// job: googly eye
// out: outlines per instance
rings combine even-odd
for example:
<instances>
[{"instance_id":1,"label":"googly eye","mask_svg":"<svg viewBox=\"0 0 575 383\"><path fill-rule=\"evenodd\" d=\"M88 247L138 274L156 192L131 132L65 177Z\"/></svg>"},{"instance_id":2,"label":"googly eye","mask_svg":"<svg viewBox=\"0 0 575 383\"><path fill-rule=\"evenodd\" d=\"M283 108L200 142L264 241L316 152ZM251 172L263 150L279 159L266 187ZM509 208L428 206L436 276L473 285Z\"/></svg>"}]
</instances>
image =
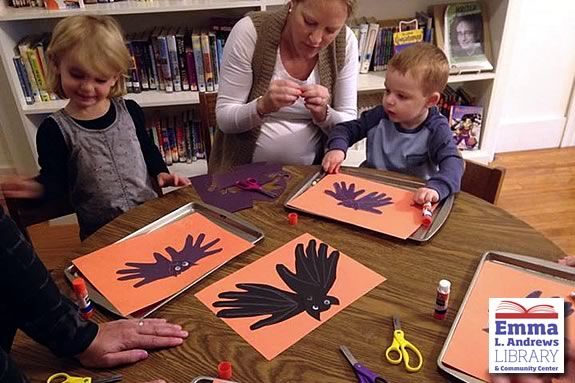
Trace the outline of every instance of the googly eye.
<instances>
[{"instance_id":1,"label":"googly eye","mask_svg":"<svg viewBox=\"0 0 575 383\"><path fill-rule=\"evenodd\" d=\"M189 262L185 261L183 261L182 264L183 267L185 267L189 266Z\"/></svg>"},{"instance_id":2,"label":"googly eye","mask_svg":"<svg viewBox=\"0 0 575 383\"><path fill-rule=\"evenodd\" d=\"M331 303L332 302L328 299L327 299L322 302L326 305L330 305Z\"/></svg>"},{"instance_id":3,"label":"googly eye","mask_svg":"<svg viewBox=\"0 0 575 383\"><path fill-rule=\"evenodd\" d=\"M181 269L181 267L179 266L175 266L174 269L176 271L180 271Z\"/></svg>"},{"instance_id":4,"label":"googly eye","mask_svg":"<svg viewBox=\"0 0 575 383\"><path fill-rule=\"evenodd\" d=\"M312 310L317 311L319 310L319 307L317 305L313 305L312 308Z\"/></svg>"}]
</instances>

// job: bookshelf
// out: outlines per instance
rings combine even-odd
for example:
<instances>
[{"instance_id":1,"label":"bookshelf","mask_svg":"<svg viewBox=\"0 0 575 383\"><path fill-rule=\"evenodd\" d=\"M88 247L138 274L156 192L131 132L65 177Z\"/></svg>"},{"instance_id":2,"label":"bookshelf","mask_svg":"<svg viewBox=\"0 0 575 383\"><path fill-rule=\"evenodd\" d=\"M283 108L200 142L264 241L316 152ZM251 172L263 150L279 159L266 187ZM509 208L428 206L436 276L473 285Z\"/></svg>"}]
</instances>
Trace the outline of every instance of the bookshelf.
<instances>
[{"instance_id":1,"label":"bookshelf","mask_svg":"<svg viewBox=\"0 0 575 383\"><path fill-rule=\"evenodd\" d=\"M37 127L45 117L61 108L67 103L63 100L44 102L37 102L31 105L26 105L12 59L16 45L24 36L51 31L59 20L70 15L87 14L98 14L115 16L126 33L142 32L155 26L178 27L209 27L210 17L240 17L247 12L255 10L264 10L269 6L277 6L283 4L285 0L167 0L145 1L127 0L110 3L87 4L84 9L54 11L31 7L17 8L9 7L6 0L1 0L0 5L0 81L5 84L3 96L0 100L0 111L3 117L2 123L9 148L19 148L17 155L13 157L14 165L20 172L33 174L37 171L36 158L35 137ZM143 108L158 108L199 104L199 93L190 91L167 93L163 91L145 91L141 93L129 94L125 98L136 100ZM192 175L205 170L205 165L198 165L194 163L191 169L180 169L182 163L175 168L179 173Z\"/></svg>"},{"instance_id":2,"label":"bookshelf","mask_svg":"<svg viewBox=\"0 0 575 383\"><path fill-rule=\"evenodd\" d=\"M491 47L491 59L494 70L489 72L460 74L450 76L448 82L451 86L462 87L476 98L476 103L484 107L483 123L480 149L472 151L463 151L464 158L483 163L489 163L494 158L497 135L496 128L502 115L501 105L505 93L502 85L503 81L498 81L498 65L501 56L505 56L505 52L511 51L503 45L505 25L510 17L509 11L514 0L481 0L484 6L485 15L487 20L486 27L489 31ZM359 0L356 16L368 15L378 20L386 20L412 18L417 11L428 11L429 14L433 14L433 7L440 4L449 4L468 1L466 0L388 0L384 2L376 0ZM369 95L371 101L374 95L384 90L385 72L369 72L358 76L358 103L361 104L362 97ZM366 158L361 144L348 155L347 165L355 165L361 163Z\"/></svg>"},{"instance_id":3,"label":"bookshelf","mask_svg":"<svg viewBox=\"0 0 575 383\"><path fill-rule=\"evenodd\" d=\"M17 42L26 35L50 31L60 19L69 15L89 13L112 15L118 20L127 33L139 32L157 25L166 26L208 26L210 17L238 17L251 10L263 10L283 5L287 0L158 0L147 2L128 0L111 3L87 4L85 9L61 11L50 11L39 8L12 8L7 5L7 0L2 0L0 8L0 81L5 84L0 102L0 111L8 147L19 148L13 157L14 165L20 172L33 174L37 171L35 141L36 128L46 116L64 106L65 101L42 102L31 105L26 105L12 59ZM496 135L491 127L501 113L496 107L498 98L504 93L497 87L497 62L501 51L500 46L510 0L484 0L490 21L489 26L492 41L494 72L450 76L449 83L461 84L478 98L478 102L484 106L485 114L481 150L465 153L466 158L473 158L483 163L493 159ZM436 4L456 1L420 0L359 0L356 15L369 15L382 19L409 17ZM189 91L169 93L161 91L147 91L137 94L128 94L127 98L135 99L143 108L168 107L195 104L199 102L198 93ZM384 88L384 72L372 72L358 76L358 95L382 92Z\"/></svg>"}]
</instances>

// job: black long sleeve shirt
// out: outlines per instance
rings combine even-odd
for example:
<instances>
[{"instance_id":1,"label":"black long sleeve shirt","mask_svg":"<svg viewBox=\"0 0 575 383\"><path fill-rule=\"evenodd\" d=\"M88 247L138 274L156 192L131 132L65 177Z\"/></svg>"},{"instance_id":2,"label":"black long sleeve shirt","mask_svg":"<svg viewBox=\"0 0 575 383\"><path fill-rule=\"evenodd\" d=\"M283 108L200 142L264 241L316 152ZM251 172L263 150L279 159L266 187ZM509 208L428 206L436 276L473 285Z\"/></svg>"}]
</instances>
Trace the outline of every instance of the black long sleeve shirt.
<instances>
[{"instance_id":1,"label":"black long sleeve shirt","mask_svg":"<svg viewBox=\"0 0 575 383\"><path fill-rule=\"evenodd\" d=\"M97 335L98 327L95 323L82 321L79 317L77 306L61 294L42 263L31 246L23 236L11 218L6 215L0 205L0 383L27 382L26 378L8 356L16 329L21 329L34 340L47 347L57 356L71 356L79 354L89 346Z\"/></svg>"},{"instance_id":2,"label":"black long sleeve shirt","mask_svg":"<svg viewBox=\"0 0 575 383\"><path fill-rule=\"evenodd\" d=\"M45 187L45 197L50 198L68 193L68 161L70 153L60 129L55 121L51 118L46 118L39 127L36 138L39 165L41 169L37 180ZM169 172L159 150L147 133L145 127L145 119L143 111L135 101L126 99L126 106L135 126L137 136L149 175L155 177L162 172ZM103 130L112 124L116 117L116 111L112 102L109 109L105 115L93 120L74 120L86 129Z\"/></svg>"}]
</instances>

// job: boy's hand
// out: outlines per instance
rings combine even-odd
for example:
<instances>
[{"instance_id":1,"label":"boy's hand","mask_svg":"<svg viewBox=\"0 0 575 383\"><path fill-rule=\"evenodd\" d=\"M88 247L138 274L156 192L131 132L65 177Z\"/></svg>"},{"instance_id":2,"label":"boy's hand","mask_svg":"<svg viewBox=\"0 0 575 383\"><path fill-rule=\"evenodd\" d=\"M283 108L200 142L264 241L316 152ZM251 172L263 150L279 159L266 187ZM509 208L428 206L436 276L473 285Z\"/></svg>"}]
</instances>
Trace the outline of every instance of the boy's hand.
<instances>
[{"instance_id":1,"label":"boy's hand","mask_svg":"<svg viewBox=\"0 0 575 383\"><path fill-rule=\"evenodd\" d=\"M6 198L24 198L29 199L40 198L44 193L44 189L43 185L39 183L32 178L20 176L14 176L1 180L0 188Z\"/></svg>"},{"instance_id":2,"label":"boy's hand","mask_svg":"<svg viewBox=\"0 0 575 383\"><path fill-rule=\"evenodd\" d=\"M423 205L424 203L429 202L434 203L438 201L439 199L439 195L437 191L433 189L424 187L423 187L416 190L413 196L413 201L417 204Z\"/></svg>"},{"instance_id":3,"label":"boy's hand","mask_svg":"<svg viewBox=\"0 0 575 383\"><path fill-rule=\"evenodd\" d=\"M328 89L322 85L315 84L302 88L303 92L301 96L304 98L304 106L309 110L312 115L313 121L318 122L323 122L327 117L327 110L330 99L330 95Z\"/></svg>"},{"instance_id":4,"label":"boy's hand","mask_svg":"<svg viewBox=\"0 0 575 383\"><path fill-rule=\"evenodd\" d=\"M328 151L325 155L322 162L322 166L324 171L330 174L335 174L339 173L340 167L345 157L345 153L342 150L336 149Z\"/></svg>"},{"instance_id":5,"label":"boy's hand","mask_svg":"<svg viewBox=\"0 0 575 383\"><path fill-rule=\"evenodd\" d=\"M558 260L558 263L569 266L575 266L575 256L567 256Z\"/></svg>"},{"instance_id":6,"label":"boy's hand","mask_svg":"<svg viewBox=\"0 0 575 383\"><path fill-rule=\"evenodd\" d=\"M191 181L187 177L183 177L176 174L171 174L163 172L157 175L157 178L159 186L162 187L175 186L173 187L182 186L186 186L191 184Z\"/></svg>"}]
</instances>

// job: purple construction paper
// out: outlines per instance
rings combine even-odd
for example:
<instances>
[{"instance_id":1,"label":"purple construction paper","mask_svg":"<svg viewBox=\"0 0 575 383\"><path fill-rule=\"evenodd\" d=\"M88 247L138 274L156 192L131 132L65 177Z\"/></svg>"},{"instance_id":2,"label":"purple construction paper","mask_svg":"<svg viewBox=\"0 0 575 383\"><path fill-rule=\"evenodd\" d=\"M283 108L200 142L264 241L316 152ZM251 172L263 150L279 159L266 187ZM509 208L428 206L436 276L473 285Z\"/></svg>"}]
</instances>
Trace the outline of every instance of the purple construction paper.
<instances>
[{"instance_id":1,"label":"purple construction paper","mask_svg":"<svg viewBox=\"0 0 575 383\"><path fill-rule=\"evenodd\" d=\"M287 181L290 176L288 172L282 170L282 165L271 163L262 162L238 166L225 173L213 175L203 175L190 178L192 184L204 202L230 212L234 212L253 207L253 201L266 201L271 202L280 196L284 191L287 185ZM248 178L254 178L260 185L268 185L264 188L278 196L273 198L256 191L244 190L235 186L236 182Z\"/></svg>"}]
</instances>

